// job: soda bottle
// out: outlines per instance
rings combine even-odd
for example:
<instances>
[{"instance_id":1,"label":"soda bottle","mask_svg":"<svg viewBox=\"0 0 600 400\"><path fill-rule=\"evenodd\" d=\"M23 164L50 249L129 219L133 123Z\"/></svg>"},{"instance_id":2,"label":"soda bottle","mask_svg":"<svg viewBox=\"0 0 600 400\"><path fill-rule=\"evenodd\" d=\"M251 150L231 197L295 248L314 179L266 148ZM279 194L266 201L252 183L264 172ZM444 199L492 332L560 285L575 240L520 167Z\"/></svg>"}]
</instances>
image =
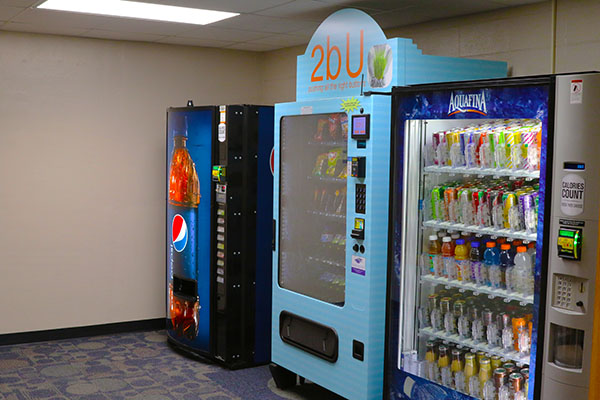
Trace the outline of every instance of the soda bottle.
<instances>
[{"instance_id":1,"label":"soda bottle","mask_svg":"<svg viewBox=\"0 0 600 400\"><path fill-rule=\"evenodd\" d=\"M445 236L442 241L441 251L443 260L444 276L449 279L456 279L456 269L454 257L454 247L452 243L452 238L449 236Z\"/></svg>"},{"instance_id":2,"label":"soda bottle","mask_svg":"<svg viewBox=\"0 0 600 400\"><path fill-rule=\"evenodd\" d=\"M510 244L501 244L500 261L501 287L506 289L510 292L514 292L514 283L512 278L514 262L512 257L510 253Z\"/></svg>"},{"instance_id":3,"label":"soda bottle","mask_svg":"<svg viewBox=\"0 0 600 400\"><path fill-rule=\"evenodd\" d=\"M529 296L533 294L533 287L534 281L533 276L531 256L527 253L527 249L524 245L517 248L517 254L514 259L514 265L515 263L514 272L515 280L517 284L518 291L525 296Z\"/></svg>"},{"instance_id":4,"label":"soda bottle","mask_svg":"<svg viewBox=\"0 0 600 400\"><path fill-rule=\"evenodd\" d=\"M455 252L456 274L456 279L459 281L470 281L470 269L468 255L468 249L464 239L458 239L456 242Z\"/></svg>"},{"instance_id":5,"label":"soda bottle","mask_svg":"<svg viewBox=\"0 0 600 400\"><path fill-rule=\"evenodd\" d=\"M167 213L171 228L171 235L168 250L170 287L169 300L169 308L173 328L177 334L192 339L196 337L198 329L198 316L199 304L197 290L197 267L195 246L196 238L197 208L200 202L200 184L193 160L186 147L187 136L187 117L176 120L173 132L174 146L169 169L168 196Z\"/></svg>"},{"instance_id":6,"label":"soda bottle","mask_svg":"<svg viewBox=\"0 0 600 400\"><path fill-rule=\"evenodd\" d=\"M486 243L486 249L484 253L484 264L486 271L486 276L488 277L487 284L493 288L501 288L501 278L500 267L499 252L494 241L490 241Z\"/></svg>"},{"instance_id":7,"label":"soda bottle","mask_svg":"<svg viewBox=\"0 0 600 400\"><path fill-rule=\"evenodd\" d=\"M471 281L480 285L486 285L486 277L484 273L485 271L482 265L482 252L480 252L480 242L478 241L471 242L470 259Z\"/></svg>"},{"instance_id":8,"label":"soda bottle","mask_svg":"<svg viewBox=\"0 0 600 400\"><path fill-rule=\"evenodd\" d=\"M430 274L438 277L443 276L443 271L441 253L441 247L437 235L430 235L429 238L428 253L427 255L429 272Z\"/></svg>"}]
</instances>

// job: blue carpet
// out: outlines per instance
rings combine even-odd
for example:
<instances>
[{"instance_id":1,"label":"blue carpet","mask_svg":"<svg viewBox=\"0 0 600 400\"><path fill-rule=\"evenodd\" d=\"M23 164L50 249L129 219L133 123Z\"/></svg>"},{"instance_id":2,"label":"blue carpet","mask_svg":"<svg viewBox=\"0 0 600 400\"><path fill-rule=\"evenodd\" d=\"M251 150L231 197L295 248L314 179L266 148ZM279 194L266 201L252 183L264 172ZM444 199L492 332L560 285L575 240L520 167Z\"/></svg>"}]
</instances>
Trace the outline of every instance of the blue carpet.
<instances>
[{"instance_id":1,"label":"blue carpet","mask_svg":"<svg viewBox=\"0 0 600 400\"><path fill-rule=\"evenodd\" d=\"M183 356L172 350L167 344L165 331L122 334L0 347L0 400L65 400L217 400L245 399L252 400L317 399L342 399L332 393L313 384L302 385L285 392L279 391L274 386L267 366L231 371L218 366L206 364Z\"/></svg>"}]
</instances>

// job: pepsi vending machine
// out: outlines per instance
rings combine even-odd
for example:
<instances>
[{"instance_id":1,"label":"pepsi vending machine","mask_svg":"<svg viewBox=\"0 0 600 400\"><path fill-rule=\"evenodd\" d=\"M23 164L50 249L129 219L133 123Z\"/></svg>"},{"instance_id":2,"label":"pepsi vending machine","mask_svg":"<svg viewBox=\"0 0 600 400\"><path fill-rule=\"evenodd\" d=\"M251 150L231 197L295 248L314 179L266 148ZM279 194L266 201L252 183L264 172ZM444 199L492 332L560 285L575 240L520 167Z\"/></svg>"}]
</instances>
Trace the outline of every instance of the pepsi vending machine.
<instances>
[{"instance_id":1,"label":"pepsi vending machine","mask_svg":"<svg viewBox=\"0 0 600 400\"><path fill-rule=\"evenodd\" d=\"M239 368L268 362L270 358L270 285L271 279L272 191L273 107L246 105L169 108L167 112L167 329L169 343L180 349L221 363L231 368Z\"/></svg>"},{"instance_id":2,"label":"pepsi vending machine","mask_svg":"<svg viewBox=\"0 0 600 400\"><path fill-rule=\"evenodd\" d=\"M424 56L410 40L386 38L379 26L366 13L348 8L334 13L323 22L312 37L305 54L298 57L297 102L275 105L275 184L274 207L275 236L273 259L272 372L276 385L283 387L295 384L297 375L327 388L349 399L381 399L383 391L383 374L388 207L391 86L408 83L505 76L507 64L500 62Z\"/></svg>"},{"instance_id":3,"label":"pepsi vending machine","mask_svg":"<svg viewBox=\"0 0 600 400\"><path fill-rule=\"evenodd\" d=\"M394 89L393 106L394 114L391 199L387 372L386 398L419 400L436 399L532 400L537 399L599 399L599 385L600 317L598 234L599 190L594 183L599 178L598 139L600 92L600 73L584 73L425 85Z\"/></svg>"}]
</instances>

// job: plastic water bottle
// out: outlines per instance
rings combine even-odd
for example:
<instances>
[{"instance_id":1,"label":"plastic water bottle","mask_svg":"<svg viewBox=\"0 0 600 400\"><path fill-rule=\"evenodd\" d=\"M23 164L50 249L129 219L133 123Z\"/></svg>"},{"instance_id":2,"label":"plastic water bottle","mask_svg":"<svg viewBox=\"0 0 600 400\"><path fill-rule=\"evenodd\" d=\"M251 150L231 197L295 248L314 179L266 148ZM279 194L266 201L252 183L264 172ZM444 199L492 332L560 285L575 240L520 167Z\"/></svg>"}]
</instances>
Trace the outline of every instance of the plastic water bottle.
<instances>
[{"instance_id":1,"label":"plastic water bottle","mask_svg":"<svg viewBox=\"0 0 600 400\"><path fill-rule=\"evenodd\" d=\"M500 267L499 252L494 241L490 241L486 243L486 249L484 253L484 264L486 272L487 280L487 285L496 288L501 288L501 278Z\"/></svg>"},{"instance_id":2,"label":"plastic water bottle","mask_svg":"<svg viewBox=\"0 0 600 400\"><path fill-rule=\"evenodd\" d=\"M442 240L443 243L441 248L443 263L444 272L444 276L451 280L456 278L456 267L454 257L454 247L451 236L445 236Z\"/></svg>"},{"instance_id":3,"label":"plastic water bottle","mask_svg":"<svg viewBox=\"0 0 600 400\"><path fill-rule=\"evenodd\" d=\"M464 281L468 282L470 279L470 270L468 254L468 249L464 239L458 239L456 242L455 252L456 274L456 279L459 281Z\"/></svg>"},{"instance_id":4,"label":"plastic water bottle","mask_svg":"<svg viewBox=\"0 0 600 400\"><path fill-rule=\"evenodd\" d=\"M501 251L499 256L500 260L500 266L501 286L506 289L510 292L514 292L514 283L512 277L514 268L513 267L514 265L513 258L510 253L511 244L502 244L501 247Z\"/></svg>"},{"instance_id":5,"label":"plastic water bottle","mask_svg":"<svg viewBox=\"0 0 600 400\"><path fill-rule=\"evenodd\" d=\"M482 253L480 250L480 242L476 241L471 242L470 260L471 278L472 282L476 283L480 285L486 285L486 278L485 271L482 264Z\"/></svg>"},{"instance_id":6,"label":"plastic water bottle","mask_svg":"<svg viewBox=\"0 0 600 400\"><path fill-rule=\"evenodd\" d=\"M533 294L533 284L534 284L532 263L531 256L527 253L527 249L524 245L517 248L517 254L514 259L515 282L518 282L517 288L519 292L525 296L529 296Z\"/></svg>"}]
</instances>

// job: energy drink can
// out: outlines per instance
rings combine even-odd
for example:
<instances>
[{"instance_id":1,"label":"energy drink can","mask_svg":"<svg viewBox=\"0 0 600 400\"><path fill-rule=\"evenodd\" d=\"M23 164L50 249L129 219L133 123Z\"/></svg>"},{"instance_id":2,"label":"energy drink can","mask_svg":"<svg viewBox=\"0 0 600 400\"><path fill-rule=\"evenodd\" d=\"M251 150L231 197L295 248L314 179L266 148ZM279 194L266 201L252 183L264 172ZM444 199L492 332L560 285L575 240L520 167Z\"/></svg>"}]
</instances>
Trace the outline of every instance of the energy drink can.
<instances>
[{"instance_id":1,"label":"energy drink can","mask_svg":"<svg viewBox=\"0 0 600 400\"><path fill-rule=\"evenodd\" d=\"M492 221L492 227L496 229L504 229L503 206L503 196L504 194L502 190L490 190L488 194L488 202L490 210Z\"/></svg>"},{"instance_id":2,"label":"energy drink can","mask_svg":"<svg viewBox=\"0 0 600 400\"><path fill-rule=\"evenodd\" d=\"M457 213L458 215L458 192L456 187L447 187L444 192L444 203L445 215L448 221L454 223L458 222Z\"/></svg>"},{"instance_id":3,"label":"energy drink can","mask_svg":"<svg viewBox=\"0 0 600 400\"><path fill-rule=\"evenodd\" d=\"M443 221L445 219L443 209L444 195L443 197L444 189L442 186L436 186L432 189L431 196L431 207L432 219L439 221Z\"/></svg>"},{"instance_id":4,"label":"energy drink can","mask_svg":"<svg viewBox=\"0 0 600 400\"><path fill-rule=\"evenodd\" d=\"M434 165L442 165L440 164L438 148L440 145L440 132L436 132L432 134L432 147L431 145L433 161Z\"/></svg>"},{"instance_id":5,"label":"energy drink can","mask_svg":"<svg viewBox=\"0 0 600 400\"><path fill-rule=\"evenodd\" d=\"M489 204L489 191L482 189L477 192L477 224L481 227L487 227L491 226L491 216Z\"/></svg>"},{"instance_id":6,"label":"energy drink can","mask_svg":"<svg viewBox=\"0 0 600 400\"><path fill-rule=\"evenodd\" d=\"M515 192L507 192L502 195L503 209L503 227L506 229L513 229L515 226L518 230L518 201Z\"/></svg>"},{"instance_id":7,"label":"energy drink can","mask_svg":"<svg viewBox=\"0 0 600 400\"><path fill-rule=\"evenodd\" d=\"M459 209L458 222L467 225L473 225L473 215L472 194L471 189L467 188L462 188L458 190L459 205Z\"/></svg>"}]
</instances>

